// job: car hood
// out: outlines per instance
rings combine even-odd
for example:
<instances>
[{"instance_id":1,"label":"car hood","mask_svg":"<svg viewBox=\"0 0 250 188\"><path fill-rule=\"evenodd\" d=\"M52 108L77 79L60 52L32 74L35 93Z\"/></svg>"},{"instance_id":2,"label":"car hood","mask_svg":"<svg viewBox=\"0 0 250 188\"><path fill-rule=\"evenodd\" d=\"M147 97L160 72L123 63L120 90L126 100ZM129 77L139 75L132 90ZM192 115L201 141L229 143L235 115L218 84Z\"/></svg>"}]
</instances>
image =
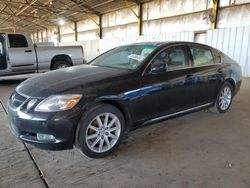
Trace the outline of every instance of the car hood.
<instances>
[{"instance_id":1,"label":"car hood","mask_svg":"<svg viewBox=\"0 0 250 188\"><path fill-rule=\"evenodd\" d=\"M129 70L117 69L112 68L102 67L87 65L79 65L81 66L76 66L68 68L53 71L49 72L30 78L22 83L16 88L17 92L28 96L35 97L48 97L49 95L58 94L58 93L72 89L78 86L82 86L93 83L94 84L105 79L114 77L124 75L130 72Z\"/></svg>"}]
</instances>

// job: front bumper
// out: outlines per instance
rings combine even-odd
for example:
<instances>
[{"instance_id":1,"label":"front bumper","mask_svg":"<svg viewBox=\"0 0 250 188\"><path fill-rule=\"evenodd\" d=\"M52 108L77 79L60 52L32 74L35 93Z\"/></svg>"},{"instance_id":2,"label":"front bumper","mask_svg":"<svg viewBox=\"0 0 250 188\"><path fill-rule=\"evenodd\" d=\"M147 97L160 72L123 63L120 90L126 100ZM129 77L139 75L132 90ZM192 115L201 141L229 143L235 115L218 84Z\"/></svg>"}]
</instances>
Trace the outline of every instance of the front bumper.
<instances>
[{"instance_id":1,"label":"front bumper","mask_svg":"<svg viewBox=\"0 0 250 188\"><path fill-rule=\"evenodd\" d=\"M37 147L42 149L53 150L61 150L72 149L74 144L74 136L76 127L81 114L79 108L74 109L63 112L47 113L25 113L18 108L17 109L13 108L8 104L8 118L10 123L10 127L15 136L24 142L29 143ZM53 135L55 139L47 141L42 141L37 139L37 134L42 134Z\"/></svg>"}]
</instances>

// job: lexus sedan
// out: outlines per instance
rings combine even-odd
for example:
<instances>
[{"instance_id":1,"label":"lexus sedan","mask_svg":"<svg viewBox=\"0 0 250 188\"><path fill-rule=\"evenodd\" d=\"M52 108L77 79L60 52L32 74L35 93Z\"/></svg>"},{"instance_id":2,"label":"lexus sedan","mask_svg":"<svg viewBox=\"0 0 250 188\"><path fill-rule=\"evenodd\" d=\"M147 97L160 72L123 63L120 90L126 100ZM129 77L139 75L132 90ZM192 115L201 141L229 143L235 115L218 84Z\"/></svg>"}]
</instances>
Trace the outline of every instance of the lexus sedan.
<instances>
[{"instance_id":1,"label":"lexus sedan","mask_svg":"<svg viewBox=\"0 0 250 188\"><path fill-rule=\"evenodd\" d=\"M226 55L211 47L197 43L183 42L146 42L117 47L99 56L86 65L71 67L46 73L29 79L20 84L9 98L8 109L11 130L19 139L43 149L56 150L63 150L75 147L88 157L95 158L105 157L114 151L120 143L125 133L140 126L195 111L208 108L217 113L224 113L229 109L233 98L240 88L242 75L240 66Z\"/></svg>"}]
</instances>

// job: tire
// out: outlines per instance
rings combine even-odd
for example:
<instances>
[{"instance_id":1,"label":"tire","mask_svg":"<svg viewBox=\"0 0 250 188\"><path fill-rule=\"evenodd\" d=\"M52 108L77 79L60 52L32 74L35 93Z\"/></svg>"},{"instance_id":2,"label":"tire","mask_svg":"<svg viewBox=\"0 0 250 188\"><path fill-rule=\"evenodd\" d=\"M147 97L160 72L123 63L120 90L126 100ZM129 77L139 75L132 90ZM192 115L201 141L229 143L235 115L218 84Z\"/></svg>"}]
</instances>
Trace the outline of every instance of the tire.
<instances>
[{"instance_id":1,"label":"tire","mask_svg":"<svg viewBox=\"0 0 250 188\"><path fill-rule=\"evenodd\" d=\"M77 127L76 134L75 145L82 153L88 157L93 158L102 158L107 156L114 152L119 145L124 135L125 127L125 122L124 117L120 110L113 106L108 104L104 104L100 103L93 107L86 113L82 116L79 122Z\"/></svg>"},{"instance_id":2,"label":"tire","mask_svg":"<svg viewBox=\"0 0 250 188\"><path fill-rule=\"evenodd\" d=\"M215 102L213 107L211 108L210 109L211 112L220 113L224 113L230 108L234 94L233 91L233 86L229 82L225 82L220 89Z\"/></svg>"},{"instance_id":3,"label":"tire","mask_svg":"<svg viewBox=\"0 0 250 188\"><path fill-rule=\"evenodd\" d=\"M64 61L57 61L55 62L54 62L51 69L54 70L64 68L70 67L71 66L68 62Z\"/></svg>"}]
</instances>

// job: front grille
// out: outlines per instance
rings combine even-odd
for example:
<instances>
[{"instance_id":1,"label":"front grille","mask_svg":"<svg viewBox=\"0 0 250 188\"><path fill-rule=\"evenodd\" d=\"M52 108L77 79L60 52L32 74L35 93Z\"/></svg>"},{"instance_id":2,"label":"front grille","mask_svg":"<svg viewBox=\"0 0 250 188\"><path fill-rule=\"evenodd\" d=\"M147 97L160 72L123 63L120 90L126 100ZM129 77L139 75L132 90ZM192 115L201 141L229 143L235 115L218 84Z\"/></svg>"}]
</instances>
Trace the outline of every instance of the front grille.
<instances>
[{"instance_id":1,"label":"front grille","mask_svg":"<svg viewBox=\"0 0 250 188\"><path fill-rule=\"evenodd\" d=\"M15 108L16 108L20 107L27 98L22 95L18 94L20 93L15 92L11 95L10 100L10 105Z\"/></svg>"}]
</instances>

